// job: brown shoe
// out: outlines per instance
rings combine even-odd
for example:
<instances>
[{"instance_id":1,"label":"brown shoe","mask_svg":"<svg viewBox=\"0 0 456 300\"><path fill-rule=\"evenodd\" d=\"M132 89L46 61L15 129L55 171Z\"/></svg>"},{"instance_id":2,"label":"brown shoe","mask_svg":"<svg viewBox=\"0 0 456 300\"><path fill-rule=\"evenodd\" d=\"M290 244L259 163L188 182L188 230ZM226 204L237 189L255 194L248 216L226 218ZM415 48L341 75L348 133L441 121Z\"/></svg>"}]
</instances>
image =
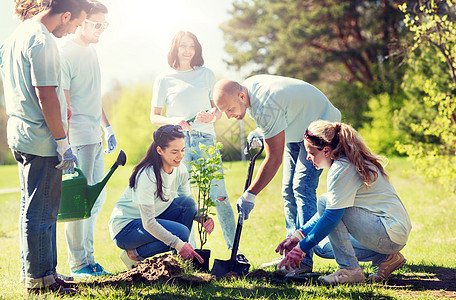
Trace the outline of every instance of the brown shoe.
<instances>
[{"instance_id":1,"label":"brown shoe","mask_svg":"<svg viewBox=\"0 0 456 300\"><path fill-rule=\"evenodd\" d=\"M399 269L406 263L406 259L404 257L401 253L397 252L397 253L392 254L383 262L379 264L378 268L377 273L371 274L368 279L372 281L377 282L384 281L388 279L392 272Z\"/></svg>"},{"instance_id":2,"label":"brown shoe","mask_svg":"<svg viewBox=\"0 0 456 300\"><path fill-rule=\"evenodd\" d=\"M60 285L60 284L56 282L51 285L45 287L37 288L27 288L27 292L31 294L39 294L53 292L51 293L56 293L62 295L73 295L77 293L78 292L76 289L72 288L66 288Z\"/></svg>"},{"instance_id":3,"label":"brown shoe","mask_svg":"<svg viewBox=\"0 0 456 300\"><path fill-rule=\"evenodd\" d=\"M74 281L65 280L59 277L55 278L55 280L58 284L65 288L75 288L77 286L77 282L73 280Z\"/></svg>"}]
</instances>

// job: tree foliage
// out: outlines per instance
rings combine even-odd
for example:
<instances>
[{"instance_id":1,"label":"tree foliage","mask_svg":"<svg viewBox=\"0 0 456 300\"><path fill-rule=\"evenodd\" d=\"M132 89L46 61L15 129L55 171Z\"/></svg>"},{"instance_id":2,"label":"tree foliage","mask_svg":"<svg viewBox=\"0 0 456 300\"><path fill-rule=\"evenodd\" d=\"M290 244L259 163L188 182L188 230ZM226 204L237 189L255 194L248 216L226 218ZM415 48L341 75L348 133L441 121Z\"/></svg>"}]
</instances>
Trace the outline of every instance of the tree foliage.
<instances>
[{"instance_id":1,"label":"tree foliage","mask_svg":"<svg viewBox=\"0 0 456 300\"><path fill-rule=\"evenodd\" d=\"M235 2L231 11L232 19L220 25L226 41L225 50L232 56L228 64L240 68L249 66L253 69L252 73L268 73L298 78L322 86L325 82L329 86L340 88L332 91L332 102L339 107L344 107L343 115L355 123L359 123L359 109L367 109L367 98L351 98L350 90L356 90L360 87L371 95L386 93L397 93L403 70L398 66L401 58L390 54L396 51L395 45L399 45L405 33L401 23L403 16L398 6L402 1L385 0L375 1L330 0L246 0ZM413 3L417 1L406 1Z\"/></svg>"},{"instance_id":2,"label":"tree foliage","mask_svg":"<svg viewBox=\"0 0 456 300\"><path fill-rule=\"evenodd\" d=\"M410 49L409 70L406 75L404 83L405 90L411 99L397 115L397 119L403 128L410 133L407 141L397 144L399 150L409 155L419 172L431 178L436 178L447 188L456 190L456 111L456 78L455 74L456 62L456 27L455 8L456 0L446 1L420 1L420 5L415 7L401 6L406 14L404 22L414 35L414 42Z\"/></svg>"}]
</instances>

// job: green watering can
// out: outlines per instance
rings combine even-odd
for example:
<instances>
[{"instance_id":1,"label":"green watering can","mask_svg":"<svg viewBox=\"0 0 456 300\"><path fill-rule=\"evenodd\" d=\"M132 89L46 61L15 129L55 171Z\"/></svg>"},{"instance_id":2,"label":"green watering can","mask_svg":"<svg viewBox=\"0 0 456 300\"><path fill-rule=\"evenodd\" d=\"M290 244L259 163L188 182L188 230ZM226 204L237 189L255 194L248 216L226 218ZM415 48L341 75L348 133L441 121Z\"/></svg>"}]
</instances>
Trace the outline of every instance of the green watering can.
<instances>
[{"instance_id":1,"label":"green watering can","mask_svg":"<svg viewBox=\"0 0 456 300\"><path fill-rule=\"evenodd\" d=\"M115 162L108 172L100 182L93 185L88 185L87 180L83 173L79 168L75 168L75 172L72 174L67 174L62 177L62 191L60 207L58 215L58 222L64 222L73 221L88 218L91 216L91 211L96 200L109 179L119 165L125 166L126 160L126 154L121 150Z\"/></svg>"}]
</instances>

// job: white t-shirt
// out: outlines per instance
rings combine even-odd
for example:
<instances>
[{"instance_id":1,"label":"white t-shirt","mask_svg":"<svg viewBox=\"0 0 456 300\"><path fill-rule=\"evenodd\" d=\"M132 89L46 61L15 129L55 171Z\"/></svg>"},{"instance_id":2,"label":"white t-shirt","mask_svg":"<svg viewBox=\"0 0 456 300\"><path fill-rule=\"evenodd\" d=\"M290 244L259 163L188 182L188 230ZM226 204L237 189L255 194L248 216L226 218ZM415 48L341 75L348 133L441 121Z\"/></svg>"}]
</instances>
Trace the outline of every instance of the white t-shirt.
<instances>
[{"instance_id":1,"label":"white t-shirt","mask_svg":"<svg viewBox=\"0 0 456 300\"><path fill-rule=\"evenodd\" d=\"M246 87L248 91L251 106L248 110L249 115L254 119L258 127L262 129L266 139L274 137L282 131L285 131L285 140L287 143L292 142L299 142L303 140L303 135L310 123L316 120L327 120L333 122L337 122L341 120L341 114L339 110L333 106L324 94L315 87L308 83L297 79L279 76L269 75L255 75L244 81L242 85Z\"/></svg>"},{"instance_id":2,"label":"white t-shirt","mask_svg":"<svg viewBox=\"0 0 456 300\"><path fill-rule=\"evenodd\" d=\"M3 78L5 96L6 112L9 116L7 128L8 143L11 149L44 157L57 156L55 140L46 123L34 87L47 86L55 86L60 105L61 120L65 131L67 127L66 103L63 91L60 87L61 81L61 72L60 57L56 43L47 28L41 22L31 19L22 22L10 37L0 46L0 68Z\"/></svg>"},{"instance_id":3,"label":"white t-shirt","mask_svg":"<svg viewBox=\"0 0 456 300\"><path fill-rule=\"evenodd\" d=\"M185 120L189 120L198 114L202 110L206 110L211 109L211 101L213 98L213 87L216 81L214 73L210 69L203 67L198 67L194 69L186 71L180 71L173 69L165 73L159 75L155 81L153 91L151 106L162 108L166 106L166 117L179 117ZM192 130L207 133L215 136L215 131L212 123L198 123L192 123ZM153 108L150 114L153 115Z\"/></svg>"},{"instance_id":4,"label":"white t-shirt","mask_svg":"<svg viewBox=\"0 0 456 300\"><path fill-rule=\"evenodd\" d=\"M67 40L61 45L60 50L62 61L62 88L70 91L70 106L72 113L69 126L69 140L72 146L78 146L98 143L102 141L101 119L102 115L101 78L101 74L98 60L95 48L91 46L86 47L78 44L71 40Z\"/></svg>"},{"instance_id":5,"label":"white t-shirt","mask_svg":"<svg viewBox=\"0 0 456 300\"><path fill-rule=\"evenodd\" d=\"M129 223L135 219L141 219L141 215L140 206L148 206L148 216L155 218L165 211L176 197L183 196L192 197L188 177L189 176L187 168L182 164L178 167L173 169L172 173L168 174L161 169L161 174L163 182L163 194L167 202L162 201L156 194L157 186L154 172L152 168L145 169L136 177L136 188L133 189L128 186L114 207L108 224L111 238L113 238ZM174 246L177 241L175 236L165 229L159 224L155 222L154 229L157 232L149 232L154 236L168 245ZM143 220L143 225L150 221L148 220ZM151 211L154 211L154 215L151 215Z\"/></svg>"},{"instance_id":6,"label":"white t-shirt","mask_svg":"<svg viewBox=\"0 0 456 300\"><path fill-rule=\"evenodd\" d=\"M350 207L360 207L380 217L391 240L396 243L402 245L406 244L411 227L411 222L404 206L391 183L380 173L376 181L372 182L367 189L363 183L361 175L356 171L356 167L345 158L334 161L328 171L327 180L326 209L340 209Z\"/></svg>"}]
</instances>

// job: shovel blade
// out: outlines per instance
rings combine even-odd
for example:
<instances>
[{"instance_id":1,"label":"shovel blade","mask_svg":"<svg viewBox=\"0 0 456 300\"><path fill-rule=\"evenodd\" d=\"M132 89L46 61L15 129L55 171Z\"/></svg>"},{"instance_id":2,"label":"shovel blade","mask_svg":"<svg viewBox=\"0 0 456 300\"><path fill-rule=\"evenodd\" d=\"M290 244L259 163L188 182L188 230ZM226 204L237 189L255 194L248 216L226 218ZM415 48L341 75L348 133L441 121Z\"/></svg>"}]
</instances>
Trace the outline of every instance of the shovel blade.
<instances>
[{"instance_id":1,"label":"shovel blade","mask_svg":"<svg viewBox=\"0 0 456 300\"><path fill-rule=\"evenodd\" d=\"M231 272L235 273L239 276L243 276L247 274L249 270L250 264L237 262L232 263L231 260L223 260L215 259L211 273L213 275L218 279L222 277Z\"/></svg>"}]
</instances>

